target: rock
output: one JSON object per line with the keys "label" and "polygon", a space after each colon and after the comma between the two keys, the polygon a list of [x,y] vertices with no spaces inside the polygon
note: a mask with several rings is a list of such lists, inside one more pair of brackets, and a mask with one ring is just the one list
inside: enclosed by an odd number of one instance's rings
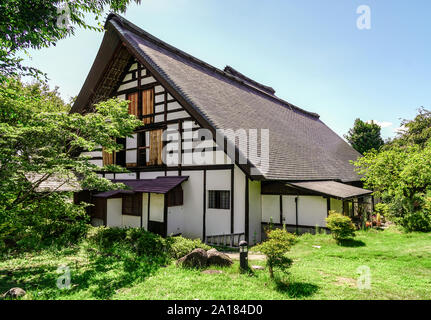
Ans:
{"label": "rock", "polygon": [[25,296],[26,295],[26,291],[20,288],[16,287],[8,290],[3,296],[6,298],[13,298],[13,299]]}
{"label": "rock", "polygon": [[322,246],[314,245],[311,247],[315,248],[320,249],[321,247]]}
{"label": "rock", "polygon": [[192,268],[202,268],[206,266],[207,264],[208,257],[206,251],[203,249],[197,248],[190,253],[183,257],[178,260],[177,261],[177,266],[179,265],[183,267]]}
{"label": "rock", "polygon": [[208,260],[207,263],[208,265],[223,266],[221,267],[227,266],[231,266],[233,263],[232,259],[227,255],[218,251],[214,248],[207,251]]}
{"label": "rock", "polygon": [[253,265],[251,268],[254,270],[264,270],[265,268],[263,266]]}
{"label": "rock", "polygon": [[220,274],[224,273],[220,270],[206,270],[201,272],[204,274]]}

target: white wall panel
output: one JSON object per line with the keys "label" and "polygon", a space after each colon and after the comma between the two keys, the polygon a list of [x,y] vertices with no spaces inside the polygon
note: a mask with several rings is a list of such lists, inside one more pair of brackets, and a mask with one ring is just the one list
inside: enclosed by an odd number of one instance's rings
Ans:
{"label": "white wall panel", "polygon": [[267,222],[267,223],[271,222],[271,218],[273,223],[280,223],[280,196],[278,195],[262,195],[262,222]]}
{"label": "white wall panel", "polygon": [[298,196],[298,224],[300,225],[309,226],[313,227],[317,225],[323,227],[327,226],[325,219],[327,216],[327,201],[325,198],[318,196]]}
{"label": "white wall panel", "polygon": [[284,219],[283,223],[285,224],[292,225],[296,225],[296,207],[295,200],[296,196],[288,196],[284,195],[282,196],[283,206],[283,219]]}
{"label": "white wall panel", "polygon": [[122,225],[122,199],[120,198],[116,198],[112,199],[107,199],[107,226],[112,227],[121,227]]}

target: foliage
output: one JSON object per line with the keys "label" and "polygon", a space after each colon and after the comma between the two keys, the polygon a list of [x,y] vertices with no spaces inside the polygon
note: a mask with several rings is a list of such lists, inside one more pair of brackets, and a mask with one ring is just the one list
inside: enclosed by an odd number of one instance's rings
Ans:
{"label": "foliage", "polygon": [[[62,230],[67,226],[73,229],[84,221],[83,207],[65,203],[71,199],[67,194],[59,195],[52,190],[40,190],[40,185],[47,181],[56,181],[59,188],[65,185],[91,189],[106,190],[124,187],[120,184],[115,184],[98,176],[96,171],[101,169],[90,162],[90,157],[81,154],[82,150],[92,151],[102,147],[112,151],[122,148],[116,142],[116,138],[130,136],[139,122],[135,117],[128,114],[127,101],[111,100],[95,105],[96,112],[86,115],[68,113],[69,106],[63,103],[56,90],[52,91],[41,83],[26,85],[15,79],[9,78],[0,89],[0,182],[0,242],[3,248],[10,239],[19,244],[23,239],[34,239],[25,243],[49,243],[48,237],[53,236],[58,239],[56,232],[46,232],[47,227]],[[111,170],[124,171],[121,167],[111,166]]]}
{"label": "foliage", "polygon": [[206,250],[212,249],[211,247],[205,244],[199,239],[195,239],[193,240],[185,238],[181,236],[174,237],[168,238],[169,244],[169,251],[171,258],[178,259],[190,253],[195,249],[200,248]]}
{"label": "foliage", "polygon": [[90,246],[102,251],[108,250],[118,244],[122,244],[139,256],[143,256],[160,257],[178,259],[184,256],[197,248],[201,248],[205,250],[211,249],[211,247],[203,243],[198,239],[193,240],[185,238],[181,236],[165,238],[139,228],[128,228],[106,227],[90,227],[87,236],[87,240]]}
{"label": "foliage", "polygon": [[398,134],[397,138],[391,142],[398,145],[417,145],[423,148],[431,138],[431,111],[430,111],[422,107],[418,109],[418,113],[414,119],[410,120],[404,119],[401,123],[401,129]]}
{"label": "foliage", "polygon": [[[431,191],[431,139],[423,146],[416,144],[404,144],[417,135],[408,133],[403,137],[387,146],[379,153],[374,152],[366,153],[364,157],[359,159],[355,162],[356,170],[362,177],[365,187],[373,189],[376,196],[382,198],[383,202],[388,204],[389,210],[388,218],[403,227],[409,231],[431,231],[431,213],[430,209],[427,205],[427,200]],[[420,125],[410,125],[415,128]]]}
{"label": "foliage", "polygon": [[326,219],[328,229],[330,230],[333,237],[338,243],[343,240],[349,239],[355,236],[355,227],[350,218],[334,211],[335,210],[331,210],[328,217]]}
{"label": "foliage", "polygon": [[[88,14],[92,14],[97,22],[107,8],[115,12],[125,12],[127,6],[133,1],[129,0],[84,0],[80,1],[68,0],[8,0],[0,2],[0,82],[6,77],[20,75],[41,75],[41,71],[35,68],[23,65],[19,54],[24,53],[28,54],[28,49],[40,49],[54,45],[60,40],[74,34],[76,27],[102,31],[104,27],[99,23],[95,26],[87,22]],[[140,0],[134,0],[133,2],[140,3]]]}
{"label": "foliage", "polygon": [[373,149],[378,150],[385,144],[381,136],[381,127],[374,122],[368,123],[364,122],[360,119],[356,119],[354,123],[354,127],[345,135],[345,137],[352,147],[360,153],[363,154]]}
{"label": "foliage", "polygon": [[374,213],[375,211],[376,215],[380,215],[382,217],[387,217],[389,214],[389,206],[387,204],[383,203],[377,203],[374,207]]}
{"label": "foliage", "polygon": [[292,260],[286,256],[287,253],[290,249],[296,242],[296,237],[292,234],[288,233],[285,229],[275,229],[267,232],[267,240],[258,245],[254,247],[253,251],[258,251],[266,255],[267,259],[267,264],[269,271],[270,277],[274,279],[274,269],[278,269],[282,271],[286,271],[292,264]]}

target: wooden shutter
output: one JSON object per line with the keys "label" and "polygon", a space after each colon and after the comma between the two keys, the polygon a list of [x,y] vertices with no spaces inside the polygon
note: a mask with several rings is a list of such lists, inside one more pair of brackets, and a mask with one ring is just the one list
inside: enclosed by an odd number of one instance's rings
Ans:
{"label": "wooden shutter", "polygon": [[112,153],[106,152],[104,149],[102,152],[103,166],[110,165],[114,164],[115,160],[114,157],[115,159],[114,153],[110,152]]}
{"label": "wooden shutter", "polygon": [[127,95],[127,100],[129,100],[130,101],[128,109],[129,114],[135,115],[137,117],[139,116],[138,111],[138,93],[132,93]]}
{"label": "wooden shutter", "polygon": [[162,159],[162,151],[163,147],[162,134],[162,129],[158,129],[160,130],[154,130],[150,131],[150,141],[149,160],[148,165],[161,165],[163,164]]}
{"label": "wooden shutter", "polygon": [[[147,89],[149,90],[144,90],[142,93],[142,114],[143,116],[150,115],[154,114],[154,89]],[[153,116],[151,117],[143,117],[143,123],[145,124],[149,124],[153,122],[154,117]]]}

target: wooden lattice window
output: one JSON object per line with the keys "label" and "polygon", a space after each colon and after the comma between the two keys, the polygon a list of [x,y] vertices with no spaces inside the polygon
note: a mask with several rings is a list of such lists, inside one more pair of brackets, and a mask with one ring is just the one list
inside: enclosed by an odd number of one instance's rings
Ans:
{"label": "wooden lattice window", "polygon": [[157,130],[151,130],[149,133],[149,159],[147,163],[147,165],[162,165],[163,163],[162,155],[163,145],[163,141],[162,136],[163,132],[162,128]]}
{"label": "wooden lattice window", "polygon": [[142,193],[136,193],[138,194],[123,195],[122,200],[122,214],[124,215],[141,216],[142,212]]}
{"label": "wooden lattice window", "polygon": [[114,164],[115,162],[115,153],[111,152],[108,152],[103,149],[102,150],[102,154],[103,166],[110,165]]}
{"label": "wooden lattice window", "polygon": [[139,116],[138,105],[138,94],[137,92],[135,93],[131,93],[127,95],[127,100],[131,101],[129,103],[129,105],[128,110],[129,114],[134,115],[137,117]]}
{"label": "wooden lattice window", "polygon": [[144,124],[149,124],[154,122],[154,102],[155,98],[154,93],[154,88],[142,91],[142,120]]}

